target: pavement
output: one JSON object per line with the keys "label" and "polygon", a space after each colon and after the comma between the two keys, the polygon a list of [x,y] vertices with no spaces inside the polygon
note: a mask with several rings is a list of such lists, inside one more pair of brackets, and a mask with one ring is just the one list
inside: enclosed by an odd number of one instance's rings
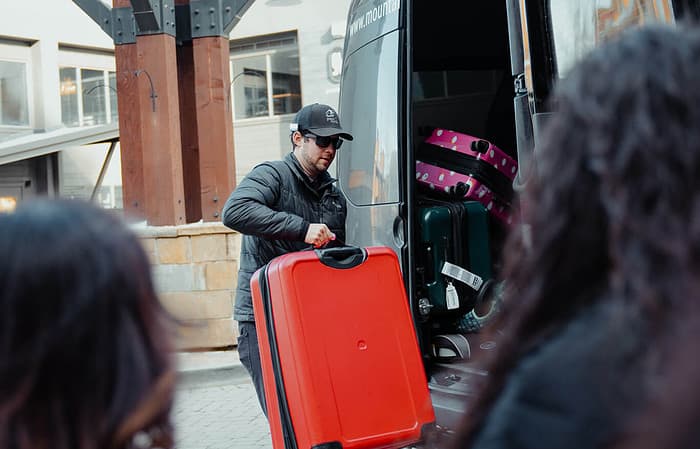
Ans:
{"label": "pavement", "polygon": [[228,374],[238,376],[248,374],[240,361],[238,353],[234,348],[230,350],[191,352],[178,352],[176,355],[177,371],[180,376],[186,378],[196,378],[197,376],[209,374]]}
{"label": "pavement", "polygon": [[260,408],[252,383],[235,350],[205,352],[181,352],[177,354],[178,383],[172,417],[176,432],[176,448],[181,449],[272,449],[268,423]]}

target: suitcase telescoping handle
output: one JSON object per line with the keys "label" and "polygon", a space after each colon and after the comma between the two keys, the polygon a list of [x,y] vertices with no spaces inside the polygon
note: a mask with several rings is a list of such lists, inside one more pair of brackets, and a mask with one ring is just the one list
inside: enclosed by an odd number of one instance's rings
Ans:
{"label": "suitcase telescoping handle", "polygon": [[366,249],[352,246],[346,246],[344,247],[340,247],[314,250],[323,264],[333,268],[344,269],[352,268],[361,264],[367,257]]}

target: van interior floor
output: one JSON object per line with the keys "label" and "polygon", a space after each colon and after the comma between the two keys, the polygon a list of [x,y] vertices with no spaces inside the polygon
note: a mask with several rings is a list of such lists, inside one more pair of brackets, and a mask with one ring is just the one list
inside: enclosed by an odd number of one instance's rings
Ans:
{"label": "van interior floor", "polygon": [[442,429],[457,430],[463,420],[467,407],[476,395],[478,388],[483,384],[488,373],[473,361],[461,359],[446,363],[433,363],[429,370],[429,388],[436,416],[436,422]]}

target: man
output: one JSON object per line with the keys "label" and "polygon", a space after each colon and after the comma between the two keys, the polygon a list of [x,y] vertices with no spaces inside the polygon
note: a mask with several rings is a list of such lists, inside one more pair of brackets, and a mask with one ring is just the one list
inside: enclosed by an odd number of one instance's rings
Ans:
{"label": "man", "polygon": [[342,129],[337,112],[329,106],[316,103],[304,107],[299,111],[290,127],[293,150],[281,160],[262,163],[254,168],[231,194],[222,211],[223,224],[243,234],[234,315],[239,324],[238,350],[241,361],[251,376],[263,411],[267,416],[257,336],[255,327],[250,288],[250,280],[253,273],[274,258],[286,253],[302,250],[312,245],[316,248],[345,241],[346,202],[327,171],[344,139],[353,140],[352,135]]}

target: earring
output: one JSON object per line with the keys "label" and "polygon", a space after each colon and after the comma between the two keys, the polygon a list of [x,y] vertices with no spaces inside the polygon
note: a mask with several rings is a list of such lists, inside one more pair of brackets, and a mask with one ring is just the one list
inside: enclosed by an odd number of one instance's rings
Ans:
{"label": "earring", "polygon": [[153,442],[152,438],[148,432],[144,431],[140,431],[133,435],[131,443],[131,449],[151,449]]}
{"label": "earring", "polygon": [[143,430],[138,432],[133,435],[129,449],[165,449],[164,445],[162,444],[164,435],[162,431],[156,427],[154,427],[147,431]]}

